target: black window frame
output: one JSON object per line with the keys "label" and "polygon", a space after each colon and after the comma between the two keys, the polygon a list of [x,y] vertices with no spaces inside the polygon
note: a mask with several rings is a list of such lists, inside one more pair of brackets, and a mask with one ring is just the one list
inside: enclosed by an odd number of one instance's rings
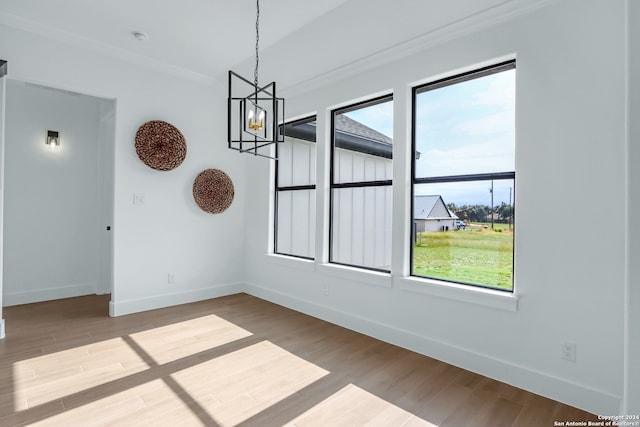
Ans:
{"label": "black window frame", "polygon": [[[425,184],[472,181],[513,180],[514,196],[512,206],[515,213],[515,201],[516,171],[505,171],[501,172],[428,177],[416,177],[416,116],[417,112],[416,103],[417,95],[425,92],[487,76],[516,68],[516,59],[510,60],[455,75],[413,87],[412,91],[411,108],[411,141],[412,145],[411,182],[411,201],[410,206],[411,223],[410,231],[411,235],[409,239],[410,244],[409,273],[411,277],[434,280],[456,284],[481,288],[510,293],[515,293],[515,245],[512,252],[512,267],[511,288],[507,289],[486,285],[418,275],[414,274],[414,243],[413,238],[415,218],[415,185]],[[513,231],[513,238],[515,243],[515,225]]]}
{"label": "black window frame", "polygon": [[[284,142],[275,144],[276,157],[275,164],[274,191],[274,224],[273,247],[274,254],[314,261],[316,256],[310,257],[278,251],[278,219],[279,193],[284,192],[292,192],[304,190],[316,190],[316,184],[288,186],[279,186],[279,175],[280,161],[278,160],[279,148],[280,145],[286,143],[286,138]],[[284,135],[295,138],[299,135],[295,128],[297,126],[316,122],[317,116],[313,115],[307,117],[287,122],[280,126],[281,131],[284,130]],[[316,166],[317,164],[317,132],[312,140],[304,138],[305,140],[316,144]]]}
{"label": "black window frame", "polygon": [[[336,183],[335,180],[334,167],[336,143],[336,132],[335,119],[336,115],[345,113],[391,101],[393,101],[393,94],[391,93],[332,110],[330,126],[331,132],[330,157],[329,178],[330,183],[329,188],[329,254],[328,259],[330,264],[338,265],[385,273],[390,273],[391,270],[382,269],[360,265],[338,262],[333,260],[333,238],[334,216],[334,190],[353,188],[377,187],[388,186],[392,187],[394,181],[390,180],[382,180]],[[392,153],[388,153],[384,156],[393,162]]]}

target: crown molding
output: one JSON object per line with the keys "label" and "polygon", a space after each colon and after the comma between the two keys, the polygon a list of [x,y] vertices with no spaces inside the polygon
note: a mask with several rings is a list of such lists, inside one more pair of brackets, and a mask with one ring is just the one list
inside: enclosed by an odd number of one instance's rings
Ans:
{"label": "crown molding", "polygon": [[335,82],[410,56],[425,50],[499,24],[510,21],[519,16],[531,13],[559,0],[506,0],[506,1],[477,13],[429,31],[416,37],[384,49],[375,53],[305,80],[286,86],[281,87],[281,93],[286,97],[296,96],[305,92],[323,87]]}
{"label": "crown molding", "polygon": [[[328,71],[286,86],[282,85],[279,91],[287,96],[291,96],[322,87],[337,81],[409,56],[424,50],[464,36],[537,10],[560,0],[506,0],[501,3],[483,11],[435,29],[416,37]],[[181,78],[208,85],[221,84],[218,78],[159,60],[78,35],[8,13],[0,13],[0,24],[9,27],[45,37],[66,44],[89,50],[98,54]]]}
{"label": "crown molding", "polygon": [[142,55],[105,43],[81,36],[11,14],[0,12],[0,24],[16,29],[41,36],[69,45],[89,50],[98,54],[171,75],[177,77],[209,85],[213,84],[215,80],[210,76],[182,67]]}

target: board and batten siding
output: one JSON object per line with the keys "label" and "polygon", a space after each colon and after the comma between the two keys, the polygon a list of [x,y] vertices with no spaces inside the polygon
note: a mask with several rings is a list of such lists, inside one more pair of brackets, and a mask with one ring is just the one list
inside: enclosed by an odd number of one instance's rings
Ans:
{"label": "board and batten siding", "polygon": [[[388,270],[391,260],[391,230],[392,186],[333,189],[333,242],[332,261],[345,264],[363,266]],[[296,190],[294,191],[279,191],[277,198],[277,253],[315,258],[315,190]],[[286,143],[279,146],[278,158],[280,166],[278,174],[278,187],[284,187],[315,184],[315,143],[293,138],[286,138]],[[392,160],[338,148],[335,153],[335,182],[355,182],[385,180],[392,179]]]}
{"label": "board and batten siding", "polygon": [[[279,191],[277,197],[277,246],[276,251],[279,253],[314,258],[315,244],[315,190],[296,190],[294,191]],[[315,143],[296,138],[286,137],[285,142],[278,147],[279,168],[278,173],[278,187],[284,187],[315,184],[316,172],[316,147]]]}
{"label": "board and batten siding", "polygon": [[[332,196],[332,226],[333,230],[332,249],[332,262],[389,270],[391,261],[392,185],[372,187],[334,189]],[[344,183],[349,182],[392,180],[392,160],[349,150],[336,148],[334,154],[334,182]]]}

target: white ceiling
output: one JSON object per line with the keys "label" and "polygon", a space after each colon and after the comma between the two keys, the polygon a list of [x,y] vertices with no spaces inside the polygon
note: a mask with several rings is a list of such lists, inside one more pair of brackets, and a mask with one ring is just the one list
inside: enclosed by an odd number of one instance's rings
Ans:
{"label": "white ceiling", "polygon": [[[252,71],[255,51],[255,0],[0,0],[0,23],[32,31],[54,38],[69,40],[140,62],[147,60],[157,66],[165,64],[173,70],[181,70],[204,79],[226,79],[226,72],[229,68],[243,72]],[[273,79],[286,68],[285,87],[328,72],[404,43],[501,8],[544,2],[540,0],[265,0],[261,1],[260,37],[261,77],[261,82]],[[149,40],[140,42],[131,35],[134,30],[149,34]]]}

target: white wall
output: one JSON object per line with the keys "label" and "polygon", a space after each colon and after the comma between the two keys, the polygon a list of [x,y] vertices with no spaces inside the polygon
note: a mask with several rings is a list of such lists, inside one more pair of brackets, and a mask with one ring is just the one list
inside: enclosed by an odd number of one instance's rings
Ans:
{"label": "white wall", "polygon": [[[99,119],[100,99],[57,91],[10,80],[7,83],[7,100],[5,144],[4,243],[4,306],[96,293],[98,281],[98,253],[99,237],[98,210],[99,200],[97,167],[98,161]],[[59,131],[62,145],[54,150],[45,145],[47,130]]]}
{"label": "white wall", "polygon": [[[5,106],[6,84],[6,77],[2,76],[0,79],[0,241],[2,241],[4,232],[3,225],[3,217],[4,181],[4,150]],[[0,262],[0,339],[5,338],[5,326],[2,311],[3,303],[2,305],[3,284],[2,280],[3,270],[3,264]],[[0,243],[0,260],[3,258],[2,245]]]}
{"label": "white wall", "polygon": [[[260,245],[246,245],[246,257],[253,260],[247,271],[250,292],[256,295],[593,412],[612,415],[620,412],[623,389],[623,332],[625,227],[614,227],[596,236],[590,233],[598,211],[592,209],[594,200],[605,199],[611,211],[625,212],[625,68],[625,29],[624,0],[561,0],[540,9],[402,57],[398,52],[391,52],[393,62],[357,73],[349,68],[340,72],[348,77],[323,84],[314,81],[315,88],[287,97],[287,111],[292,117],[318,113],[318,145],[317,248],[326,251],[328,191],[328,110],[394,88],[394,166],[393,255],[391,276],[323,265],[326,253],[316,254],[316,263],[288,260],[265,254]],[[410,236],[409,186],[410,166],[410,86],[516,55],[517,61],[517,96],[516,197],[519,207],[515,246],[515,285],[517,301],[497,292],[455,289],[432,281],[402,278],[407,271]],[[248,189],[247,211],[259,214],[247,226],[251,241],[268,241],[269,165],[263,164],[247,169],[247,179],[257,184]],[[559,227],[554,215],[540,215],[540,206],[572,206],[572,227]],[[576,363],[560,360],[560,342],[565,340],[577,343]]]}
{"label": "white wall", "polygon": [[[226,94],[222,85],[214,86],[142,65],[101,55],[82,39],[69,44],[0,25],[0,51],[9,64],[9,77],[117,100],[115,144],[113,248],[114,264],[111,313],[116,315],[206,298],[238,291],[241,283],[244,222],[244,157],[226,148]],[[137,158],[134,146],[135,133],[140,125],[151,119],[166,120],[179,128],[187,140],[187,156],[183,164],[173,171],[163,172],[150,169]],[[192,182],[199,172],[210,167],[223,169],[235,183],[236,197],[230,208],[223,214],[213,215],[202,212],[192,199]],[[145,194],[145,205],[133,205],[133,194]],[[168,273],[174,274],[175,283],[168,284]]]}
{"label": "white wall", "polygon": [[625,407],[622,412],[629,414],[640,414],[640,367],[638,363],[640,359],[640,297],[640,262],[640,233],[637,222],[640,217],[640,123],[637,119],[640,115],[640,3],[634,0],[626,0],[629,8],[628,19],[629,31],[628,38],[630,43],[627,48],[630,55],[629,62],[629,106],[628,117],[629,133],[628,137],[629,145],[629,156],[627,161],[629,190],[628,231],[629,252],[628,257],[628,293],[626,297],[626,323],[627,328],[625,386]]}

